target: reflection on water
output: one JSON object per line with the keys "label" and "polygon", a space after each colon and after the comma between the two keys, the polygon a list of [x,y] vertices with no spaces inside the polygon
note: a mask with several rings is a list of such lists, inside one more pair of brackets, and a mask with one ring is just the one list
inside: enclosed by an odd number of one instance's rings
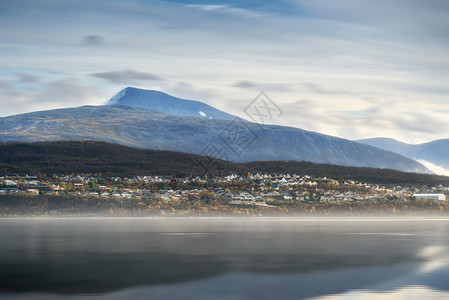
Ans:
{"label": "reflection on water", "polygon": [[319,219],[235,218],[171,219],[0,219],[0,297],[27,299],[71,298],[142,299],[346,299],[449,298],[449,239],[448,232],[449,220],[361,219]]}

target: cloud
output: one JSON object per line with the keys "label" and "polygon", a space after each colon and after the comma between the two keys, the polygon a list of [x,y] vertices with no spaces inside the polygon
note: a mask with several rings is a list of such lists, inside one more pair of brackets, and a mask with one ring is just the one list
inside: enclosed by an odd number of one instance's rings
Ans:
{"label": "cloud", "polygon": [[214,90],[198,86],[194,83],[183,81],[177,82],[166,82],[164,86],[167,92],[175,96],[185,99],[190,99],[204,102],[209,104],[218,108],[214,103],[214,99],[217,99],[217,95],[218,96]]}
{"label": "cloud", "polygon": [[104,39],[102,36],[98,35],[87,35],[82,38],[82,44],[88,46],[98,46],[104,44]]}
{"label": "cloud", "polygon": [[412,101],[407,109],[401,105],[392,101],[383,101],[379,99],[371,99],[369,108],[359,110],[357,105],[351,108],[350,104],[340,105],[340,109],[334,109],[338,107],[338,101],[334,107],[325,107],[330,103],[312,99],[304,100],[305,99],[282,104],[282,107],[285,112],[283,116],[283,124],[296,126],[305,129],[342,137],[353,140],[364,138],[372,138],[382,136],[392,137],[398,139],[411,143],[420,143],[439,138],[439,133],[449,131],[449,125],[446,119],[445,113],[441,113],[437,114],[431,110],[423,109],[416,109]]}
{"label": "cloud", "polygon": [[38,99],[42,102],[46,101],[47,105],[52,105],[56,106],[60,105],[66,107],[77,106],[86,104],[95,99],[97,100],[93,103],[103,100],[98,96],[98,92],[93,88],[80,83],[75,80],[71,78],[67,78],[63,79],[49,82],[44,85],[42,91],[36,93],[33,96],[34,99]]}
{"label": "cloud", "polygon": [[423,165],[431,171],[436,174],[439,175],[449,176],[449,170],[444,168],[444,167],[436,165],[428,161],[424,160],[416,160]]}
{"label": "cloud", "polygon": [[[354,24],[368,28],[377,28],[377,33],[385,30],[390,32],[390,38],[399,33],[402,39],[408,39],[417,37],[427,35],[427,38],[443,37],[445,31],[449,23],[447,16],[447,12],[449,8],[447,1],[443,0],[432,0],[424,2],[417,0],[401,0],[393,1],[387,0],[369,1],[347,0],[341,0],[334,5],[330,5],[329,1],[325,0],[317,0],[313,1],[296,1],[297,5],[316,17],[332,20],[349,24]],[[412,22],[418,18],[421,22]]]}
{"label": "cloud", "polygon": [[258,84],[250,81],[237,81],[239,82],[235,82],[232,86],[240,88],[248,89],[247,88],[253,89],[254,88],[258,88],[259,86]]}
{"label": "cloud", "polygon": [[287,91],[291,90],[291,89],[288,84],[278,83],[265,83],[249,81],[237,81],[230,86],[243,89],[248,89],[262,91],[277,91],[281,90],[283,91]]}
{"label": "cloud", "polygon": [[346,90],[338,89],[327,89],[321,85],[316,83],[310,82],[302,82],[304,83],[300,83],[300,86],[304,87],[310,91],[317,94],[321,94],[340,95],[351,95],[355,93]]}
{"label": "cloud", "polygon": [[411,111],[407,111],[403,115],[395,116],[391,116],[392,121],[394,122],[397,127],[405,131],[417,133],[432,134],[437,132],[447,127],[447,121],[444,119],[438,119],[438,117],[432,114],[425,112]]}
{"label": "cloud", "polygon": [[229,5],[215,5],[193,4],[188,4],[190,5],[186,5],[186,7],[198,9],[205,12],[214,12],[240,17],[249,17],[254,18],[263,16],[262,15],[262,14],[249,9],[236,7]]}
{"label": "cloud", "polygon": [[20,73],[22,74],[18,74],[17,79],[19,82],[24,83],[36,83],[40,81],[39,77],[31,74]]}
{"label": "cloud", "polygon": [[104,101],[100,91],[98,89],[82,84],[76,79],[67,77],[67,78],[51,81],[43,82],[40,80],[37,87],[33,86],[23,85],[20,81],[21,78],[9,81],[0,81],[0,101],[2,108],[0,116],[5,116],[42,110],[81,106],[89,104],[93,105],[98,104]]}
{"label": "cloud", "polygon": [[284,125],[289,124],[307,130],[315,131],[335,135],[335,127],[343,125],[340,119],[331,114],[327,114],[320,106],[320,104],[315,101],[308,99],[302,99],[280,105],[285,113],[282,117]]}
{"label": "cloud", "polygon": [[144,81],[163,81],[164,79],[156,75],[149,73],[130,70],[125,70],[123,71],[117,71],[105,72],[93,73],[89,75],[91,76],[104,79],[112,83],[121,84],[133,84],[138,83]]}

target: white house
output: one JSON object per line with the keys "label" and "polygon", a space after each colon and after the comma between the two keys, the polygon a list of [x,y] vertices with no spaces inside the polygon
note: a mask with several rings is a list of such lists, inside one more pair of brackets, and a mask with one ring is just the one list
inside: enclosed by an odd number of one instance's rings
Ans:
{"label": "white house", "polygon": [[414,197],[417,199],[425,199],[442,200],[446,200],[446,196],[443,194],[413,194],[413,198]]}
{"label": "white house", "polygon": [[17,185],[17,181],[12,180],[8,180],[8,179],[4,181],[5,185],[8,186],[15,186]]}

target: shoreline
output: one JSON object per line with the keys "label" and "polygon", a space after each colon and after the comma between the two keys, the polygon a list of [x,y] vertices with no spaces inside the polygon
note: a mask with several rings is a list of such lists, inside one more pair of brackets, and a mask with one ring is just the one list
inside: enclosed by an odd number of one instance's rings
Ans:
{"label": "shoreline", "polygon": [[278,222],[289,222],[328,221],[350,221],[363,222],[386,221],[449,221],[449,214],[447,217],[437,216],[416,215],[412,216],[388,216],[374,215],[361,217],[361,216],[336,215],[332,216],[314,216],[287,215],[283,216],[191,216],[187,217],[179,216],[101,216],[31,216],[22,216],[0,217],[0,221],[5,220],[215,220],[219,221],[252,220]]}

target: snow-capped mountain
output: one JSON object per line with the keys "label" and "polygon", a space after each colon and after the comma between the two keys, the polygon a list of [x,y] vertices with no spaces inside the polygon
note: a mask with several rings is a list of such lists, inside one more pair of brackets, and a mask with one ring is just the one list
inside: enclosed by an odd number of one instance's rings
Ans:
{"label": "snow-capped mountain", "polygon": [[187,100],[175,97],[159,91],[138,89],[137,88],[127,87],[112,97],[106,105],[121,106],[126,106],[136,108],[141,108],[164,113],[175,116],[182,116],[199,117],[211,119],[228,120],[234,120],[236,117],[201,102],[192,100]]}

